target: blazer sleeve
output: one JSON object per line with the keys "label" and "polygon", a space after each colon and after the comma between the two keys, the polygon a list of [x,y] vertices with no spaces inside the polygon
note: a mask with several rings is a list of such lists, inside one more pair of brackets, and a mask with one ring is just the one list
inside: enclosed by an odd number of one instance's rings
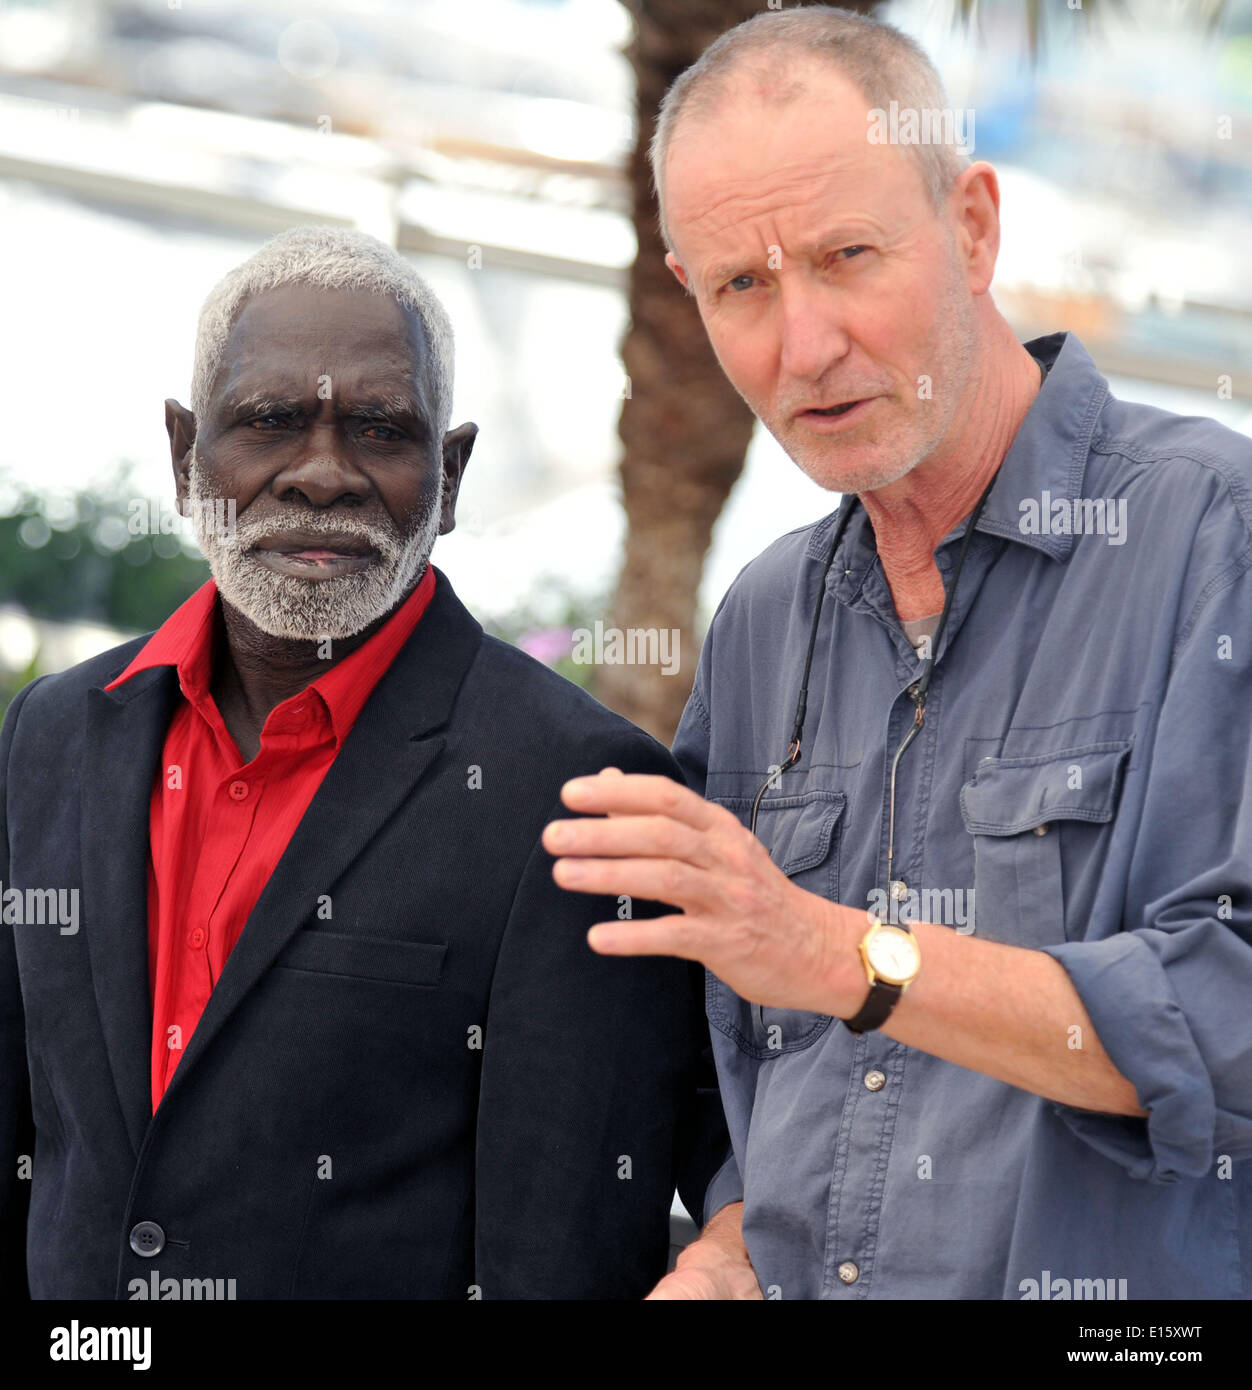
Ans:
{"label": "blazer sleeve", "polygon": [[[0,1163],[4,1168],[0,1181],[0,1300],[28,1299],[25,1247],[31,1184],[29,1173],[34,1151],[34,1130],[26,1049],[24,1016],[16,960],[13,928],[0,925]],[[10,775],[11,747],[21,707],[34,684],[26,686],[10,705],[0,733],[0,889],[10,884],[9,816],[10,788],[17,780]]]}
{"label": "blazer sleeve", "polygon": [[[619,899],[564,891],[552,880],[553,857],[536,840],[519,884],[496,964],[484,1036],[476,1158],[476,1279],[482,1299],[640,1299],[667,1271],[670,1203],[678,1180],[698,1218],[705,1188],[725,1156],[726,1130],[717,1096],[703,1008],[702,972],[693,963],[665,957],[602,957],[585,940],[590,925],[619,917]],[[642,736],[607,743],[594,765],[682,778],[661,746]],[[664,915],[671,908],[637,900],[620,908],[635,917]],[[545,820],[574,815],[558,802]]]}

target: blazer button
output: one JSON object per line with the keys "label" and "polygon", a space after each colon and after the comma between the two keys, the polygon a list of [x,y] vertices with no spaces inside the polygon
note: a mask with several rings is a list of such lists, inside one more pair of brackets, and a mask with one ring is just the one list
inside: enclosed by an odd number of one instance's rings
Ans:
{"label": "blazer button", "polygon": [[133,1252],[142,1257],[154,1257],[161,1252],[165,1244],[165,1232],[156,1222],[142,1221],[133,1227],[129,1236],[129,1243]]}

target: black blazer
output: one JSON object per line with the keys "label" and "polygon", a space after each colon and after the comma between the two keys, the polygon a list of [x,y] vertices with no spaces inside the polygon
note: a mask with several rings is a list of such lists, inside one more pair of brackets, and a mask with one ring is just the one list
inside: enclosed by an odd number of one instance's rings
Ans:
{"label": "black blazer", "polygon": [[674,1182],[698,1218],[706,1184],[728,1152],[704,1024],[702,971],[684,961],[598,957],[584,941],[589,924],[617,916],[617,901],[558,890],[539,833],[558,814],[561,782],[607,765],[682,778],[662,746],[521,651],[486,635],[442,576],[421,623],[373,692],[251,915],[155,1115],[151,1113],[146,901],[149,797],[178,690],[173,667],[154,669],[105,694],[145,641],[137,639],[20,692],[0,734],[0,884],[80,891],[79,931],[30,922],[0,930],[0,1106],[5,1294],[41,1298],[129,1298],[158,1280],[234,1280],[236,1298],[640,1298],[665,1271]]}

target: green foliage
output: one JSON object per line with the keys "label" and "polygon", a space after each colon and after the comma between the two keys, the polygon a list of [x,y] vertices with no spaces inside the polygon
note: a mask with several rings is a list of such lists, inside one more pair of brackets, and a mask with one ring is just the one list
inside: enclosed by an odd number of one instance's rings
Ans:
{"label": "green foliage", "polygon": [[[92,621],[139,632],[156,627],[208,577],[208,567],[188,541],[178,534],[134,535],[127,525],[138,508],[149,512],[152,505],[133,483],[133,465],[122,464],[103,484],[69,494],[40,494],[8,478],[0,478],[0,602],[14,602],[35,618]],[[172,502],[165,502],[166,516],[172,516]]]}
{"label": "green foliage", "polygon": [[[97,622],[125,631],[142,632],[157,628],[208,576],[208,567],[188,539],[170,529],[159,531],[163,505],[168,528],[174,520],[172,499],[163,503],[146,498],[133,481],[133,465],[122,463],[100,483],[71,493],[41,493],[0,474],[0,604],[14,604],[37,620]],[[24,670],[6,669],[0,652],[0,717],[19,690],[44,671],[39,652]],[[132,517],[142,517],[150,524],[155,513],[157,534],[134,534]]]}

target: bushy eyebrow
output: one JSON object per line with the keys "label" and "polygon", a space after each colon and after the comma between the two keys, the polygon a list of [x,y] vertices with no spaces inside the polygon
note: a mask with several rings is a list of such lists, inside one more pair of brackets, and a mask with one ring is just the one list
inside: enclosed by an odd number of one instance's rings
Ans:
{"label": "bushy eyebrow", "polygon": [[[408,421],[424,419],[424,413],[414,396],[396,393],[356,402],[336,409],[336,413],[347,418],[401,420]],[[294,415],[304,413],[308,408],[308,403],[296,397],[281,397],[261,392],[254,392],[225,402],[225,410],[232,419],[241,420],[247,417],[274,414]]]}
{"label": "bushy eyebrow", "polygon": [[300,412],[305,408],[303,402],[295,398],[281,398],[262,393],[253,393],[234,399],[228,398],[224,404],[226,412],[233,418],[237,420],[250,415],[259,415]]}
{"label": "bushy eyebrow", "polygon": [[405,395],[389,395],[345,406],[338,413],[346,417],[354,418],[407,420],[423,418],[423,412],[414,397]]}

